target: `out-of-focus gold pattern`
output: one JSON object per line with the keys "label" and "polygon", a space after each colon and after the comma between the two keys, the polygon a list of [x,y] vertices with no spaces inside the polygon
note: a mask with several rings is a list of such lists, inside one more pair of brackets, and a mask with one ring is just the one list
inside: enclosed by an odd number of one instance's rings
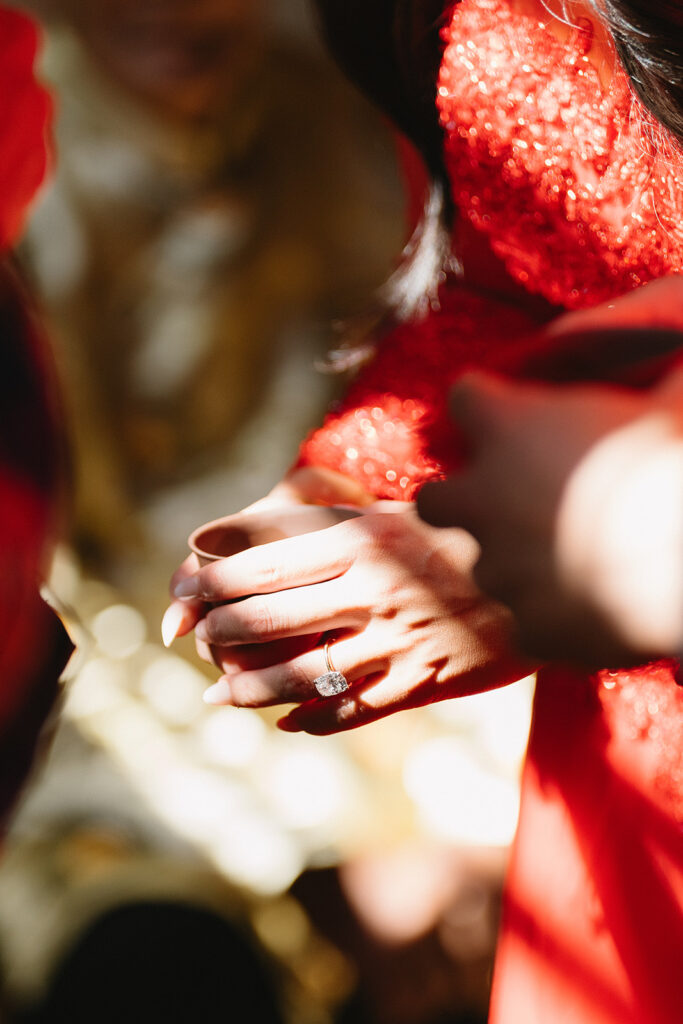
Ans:
{"label": "out-of-focus gold pattern", "polygon": [[[86,555],[99,560],[141,537],[134,513],[156,492],[230,462],[234,442],[264,401],[273,377],[293,350],[312,362],[327,349],[330,321],[355,311],[385,276],[402,238],[402,203],[390,136],[331,66],[308,46],[275,36],[267,29],[266,5],[202,3],[145,6],[104,2],[92,16],[86,3],[57,5],[49,22],[43,74],[58,96],[56,179],[33,220],[24,255],[46,310],[58,352],[74,442],[77,544]],[[285,470],[298,438],[282,443],[281,471]],[[310,386],[304,398],[314,419],[320,407]],[[194,52],[223,46],[223,61]]]}

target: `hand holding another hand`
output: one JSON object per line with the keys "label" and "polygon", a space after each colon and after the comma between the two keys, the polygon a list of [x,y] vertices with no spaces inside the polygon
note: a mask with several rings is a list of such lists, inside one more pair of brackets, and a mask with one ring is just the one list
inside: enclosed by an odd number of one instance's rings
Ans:
{"label": "hand holding another hand", "polygon": [[[207,701],[255,708],[287,702],[300,704],[280,723],[283,729],[325,734],[361,725],[400,710],[500,686],[526,675],[533,667],[517,655],[513,641],[514,623],[507,609],[481,593],[471,577],[479,545],[462,529],[438,531],[420,522],[413,509],[398,512],[374,511],[321,531],[251,548],[198,570],[188,561],[175,576],[175,596],[185,601],[188,612],[180,633],[197,624],[195,632],[205,657],[209,649],[224,673],[207,695]],[[351,689],[335,697],[319,699],[312,681],[326,670],[320,635],[329,641],[334,668],[346,675]]]}
{"label": "hand holding another hand", "polygon": [[419,497],[419,511],[428,523],[470,530],[483,547],[475,576],[481,587],[511,607],[517,619],[524,649],[539,657],[567,659],[593,665],[625,665],[649,656],[676,654],[683,639],[683,376],[679,370],[654,391],[641,392],[600,385],[553,386],[515,383],[481,375],[469,375],[454,389],[453,416],[470,441],[473,454],[466,470],[442,483],[426,485]]}

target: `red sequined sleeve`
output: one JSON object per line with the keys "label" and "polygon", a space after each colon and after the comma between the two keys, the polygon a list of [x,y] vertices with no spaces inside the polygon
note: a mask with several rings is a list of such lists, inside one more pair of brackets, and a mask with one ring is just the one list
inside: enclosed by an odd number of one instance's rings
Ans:
{"label": "red sequined sleeve", "polygon": [[461,454],[447,408],[448,391],[458,375],[468,368],[485,367],[512,340],[527,336],[536,326],[525,313],[464,288],[445,289],[440,310],[422,320],[401,326],[384,340],[371,364],[359,375],[340,404],[329,413],[324,422],[302,445],[297,466],[325,466],[355,480],[368,492],[384,499],[411,500],[425,481],[440,477],[457,466]]}

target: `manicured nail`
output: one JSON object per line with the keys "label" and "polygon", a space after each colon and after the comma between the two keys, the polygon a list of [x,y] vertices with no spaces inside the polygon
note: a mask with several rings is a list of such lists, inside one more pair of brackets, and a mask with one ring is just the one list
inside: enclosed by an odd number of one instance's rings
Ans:
{"label": "manicured nail", "polygon": [[197,580],[196,576],[189,576],[177,584],[174,590],[174,596],[178,598],[193,598],[198,596],[199,592],[198,580]]}
{"label": "manicured nail", "polygon": [[232,700],[230,686],[228,681],[225,677],[221,677],[217,682],[208,688],[203,695],[203,699],[206,704],[213,705],[221,705],[232,704]]}
{"label": "manicured nail", "polygon": [[168,649],[178,634],[184,615],[184,608],[180,605],[173,603],[169,607],[164,614],[161,624],[161,632],[163,644]]}
{"label": "manicured nail", "polygon": [[297,733],[303,731],[302,727],[290,716],[285,716],[278,720],[276,724],[280,730],[290,733]]}
{"label": "manicured nail", "polygon": [[206,624],[204,619],[200,620],[195,628],[195,636],[197,640],[204,642],[209,642]]}

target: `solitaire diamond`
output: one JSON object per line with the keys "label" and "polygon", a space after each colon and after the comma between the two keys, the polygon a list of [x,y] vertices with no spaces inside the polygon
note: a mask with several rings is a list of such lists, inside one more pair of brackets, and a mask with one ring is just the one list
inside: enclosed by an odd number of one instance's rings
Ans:
{"label": "solitaire diamond", "polygon": [[335,671],[329,671],[314,679],[314,684],[319,695],[323,697],[329,697],[337,695],[346,691],[349,687],[348,681],[342,673]]}

